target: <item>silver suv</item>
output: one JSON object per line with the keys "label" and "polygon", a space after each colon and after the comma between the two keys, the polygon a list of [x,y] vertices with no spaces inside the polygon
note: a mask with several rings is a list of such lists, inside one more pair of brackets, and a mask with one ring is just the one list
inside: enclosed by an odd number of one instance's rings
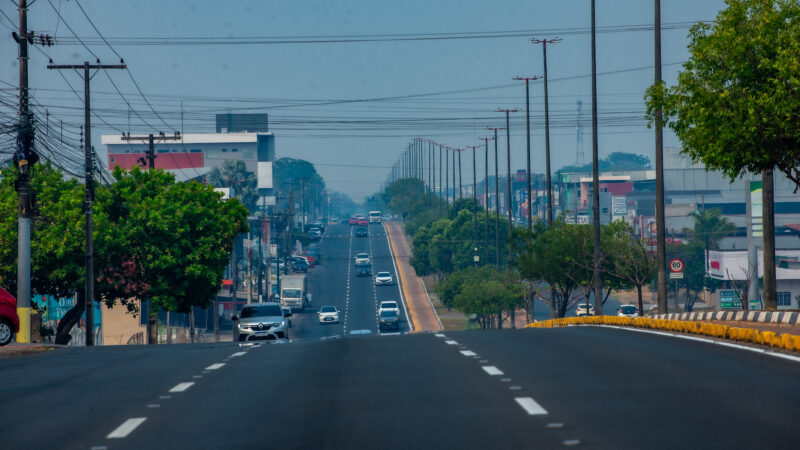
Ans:
{"label": "silver suv", "polygon": [[288,317],[292,316],[291,312],[285,312],[281,307],[279,303],[271,302],[266,303],[250,304],[243,307],[239,316],[233,316],[232,319],[239,321],[238,325],[239,341],[244,342],[256,340],[279,339],[288,339],[289,335],[288,331],[289,325]]}

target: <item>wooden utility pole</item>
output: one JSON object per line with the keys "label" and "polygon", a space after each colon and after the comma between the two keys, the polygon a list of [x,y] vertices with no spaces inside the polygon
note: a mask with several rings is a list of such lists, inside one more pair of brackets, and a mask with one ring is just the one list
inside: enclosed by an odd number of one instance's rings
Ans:
{"label": "wooden utility pole", "polygon": [[106,65],[100,64],[98,59],[97,64],[91,64],[87,61],[80,65],[62,65],[48,64],[47,69],[62,70],[66,69],[75,70],[83,69],[83,75],[85,95],[84,104],[84,128],[85,132],[84,139],[85,169],[85,188],[84,209],[86,222],[85,227],[85,308],[86,330],[85,342],[86,346],[94,346],[94,320],[93,316],[95,271],[94,272],[93,234],[94,164],[93,148],[91,144],[91,117],[90,94],[90,82],[93,75],[89,72],[93,69],[97,70],[104,69],[126,69],[127,67],[124,63],[113,65]]}
{"label": "wooden utility pole", "polygon": [[[152,133],[148,135],[138,136],[127,135],[123,133],[121,140],[126,141],[137,141],[148,142],[148,149],[146,153],[146,164],[149,170],[155,169],[155,158],[156,158],[154,146],[155,137]],[[182,136],[180,132],[175,132],[174,135],[169,136],[164,134],[164,132],[159,132],[158,137],[159,140],[167,141],[172,140],[176,141],[178,140],[182,140]],[[144,166],[145,161],[140,158],[140,163]]]}

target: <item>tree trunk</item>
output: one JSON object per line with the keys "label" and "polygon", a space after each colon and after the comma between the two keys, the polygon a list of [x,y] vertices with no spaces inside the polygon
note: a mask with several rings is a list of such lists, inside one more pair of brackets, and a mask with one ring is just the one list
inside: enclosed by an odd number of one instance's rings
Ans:
{"label": "tree trunk", "polygon": [[[74,325],[79,322],[85,311],[85,291],[79,291],[77,295],[77,302],[64,316],[59,322],[57,328],[55,339],[55,344],[66,345],[70,342],[71,338],[70,332]],[[90,325],[89,330],[93,329]]]}
{"label": "tree trunk", "polygon": [[516,328],[515,317],[515,313],[516,307],[514,306],[513,305],[510,311],[510,326],[513,330],[514,329]]}
{"label": "tree trunk", "polygon": [[148,333],[148,344],[158,344],[158,331],[157,316],[155,311],[153,307],[153,302],[151,298],[149,306],[149,315],[148,320],[149,324]]}
{"label": "tree trunk", "polygon": [[762,172],[763,229],[763,279],[764,281],[762,294],[764,310],[777,310],[776,282],[775,249],[775,244],[774,197],[774,192],[773,171],[770,169]]}
{"label": "tree trunk", "polygon": [[503,322],[502,311],[499,311],[497,314],[497,327],[498,329],[502,329],[503,325]]}
{"label": "tree trunk", "polygon": [[190,343],[194,343],[195,341],[195,320],[194,313],[194,309],[193,305],[190,309],[189,317],[190,331]]}
{"label": "tree trunk", "polygon": [[643,316],[643,302],[642,285],[637,285],[638,308],[639,312],[639,316]]}

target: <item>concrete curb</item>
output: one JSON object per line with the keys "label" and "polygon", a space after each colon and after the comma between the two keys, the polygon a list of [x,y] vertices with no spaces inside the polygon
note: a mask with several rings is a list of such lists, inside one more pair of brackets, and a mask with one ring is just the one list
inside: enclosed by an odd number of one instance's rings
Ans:
{"label": "concrete curb", "polygon": [[672,313],[652,316],[653,319],[659,319],[693,321],[706,321],[710,320],[727,321],[734,321],[779,324],[794,325],[800,325],[800,312],[794,311],[743,311],[723,311],[680,313]]}

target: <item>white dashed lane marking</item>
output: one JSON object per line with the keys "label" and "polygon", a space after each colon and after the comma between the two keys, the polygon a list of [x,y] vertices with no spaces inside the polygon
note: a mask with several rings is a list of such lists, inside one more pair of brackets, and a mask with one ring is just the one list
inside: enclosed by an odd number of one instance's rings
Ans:
{"label": "white dashed lane marking", "polygon": [[546,410],[537,403],[533,398],[529,397],[518,397],[514,400],[530,415],[544,415],[548,414]]}
{"label": "white dashed lane marking", "polygon": [[447,344],[450,345],[458,345],[457,341],[453,340],[448,340],[444,342]]}
{"label": "white dashed lane marking", "polygon": [[178,384],[168,391],[173,393],[178,392],[183,392],[190,388],[190,387],[196,383],[193,382],[184,382]]}
{"label": "white dashed lane marking", "polygon": [[224,363],[216,363],[206,367],[205,371],[206,370],[216,370],[224,366],[226,364]]}
{"label": "white dashed lane marking", "polygon": [[106,436],[106,438],[111,439],[124,438],[126,437],[146,420],[146,417],[139,417],[137,418],[131,418],[122,423],[122,424]]}
{"label": "white dashed lane marking", "polygon": [[232,357],[237,357],[242,356],[246,354],[246,352],[242,351],[238,352],[237,352],[230,355]]}
{"label": "white dashed lane marking", "polygon": [[465,356],[476,356],[476,353],[472,351],[468,350],[467,350],[460,351],[460,353]]}
{"label": "white dashed lane marking", "polygon": [[495,366],[483,366],[482,369],[488,374],[494,376],[501,375],[505,374]]}

